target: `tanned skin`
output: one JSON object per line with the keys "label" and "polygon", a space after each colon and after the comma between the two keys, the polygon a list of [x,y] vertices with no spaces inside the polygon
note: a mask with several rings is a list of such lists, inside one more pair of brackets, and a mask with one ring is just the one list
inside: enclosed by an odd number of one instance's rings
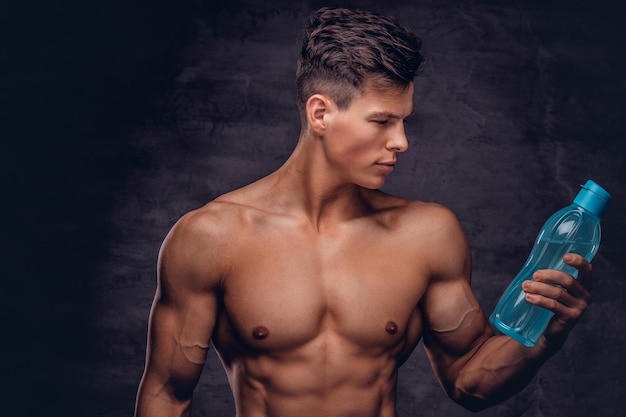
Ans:
{"label": "tanned skin", "polygon": [[339,110],[331,98],[321,94],[311,95],[306,104],[306,122],[294,153],[279,170],[248,186],[222,196],[179,220],[163,243],[158,262],[158,287],[151,312],[146,367],[137,398],[136,417],[188,416],[194,390],[211,344],[216,348],[224,366],[234,395],[237,417],[395,417],[396,387],[399,366],[406,360],[422,337],[426,351],[439,382],[453,400],[474,411],[504,400],[525,386],[543,362],[560,348],[570,330],[592,299],[585,285],[591,276],[591,265],[578,255],[566,255],[566,263],[579,269],[579,281],[560,271],[540,270],[524,287],[529,302],[551,309],[556,315],[537,345],[529,349],[505,336],[495,336],[470,287],[471,261],[467,240],[457,219],[448,209],[436,204],[408,201],[378,191],[408,145],[403,122],[412,112],[413,84],[407,88],[375,89],[367,86],[346,110]]}

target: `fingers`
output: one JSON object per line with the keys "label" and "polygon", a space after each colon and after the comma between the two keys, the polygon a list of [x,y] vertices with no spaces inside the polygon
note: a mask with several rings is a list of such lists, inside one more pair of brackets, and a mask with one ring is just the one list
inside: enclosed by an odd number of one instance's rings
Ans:
{"label": "fingers", "polygon": [[536,271],[533,276],[533,281],[560,286],[566,289],[567,291],[575,296],[588,296],[591,289],[592,279],[592,266],[583,256],[576,254],[567,254],[562,258],[566,264],[577,269],[578,273],[578,279],[576,279],[569,274],[561,271],[548,269]]}
{"label": "fingers", "polygon": [[592,264],[587,261],[583,256],[576,254],[566,254],[563,258],[564,262],[568,265],[572,266],[578,270],[578,282],[580,283],[588,289],[591,290],[592,280],[591,281],[592,271]]}
{"label": "fingers", "polygon": [[525,282],[529,287],[529,292],[538,294],[553,298],[562,298],[564,294],[576,298],[591,298],[590,291],[580,282],[565,272],[553,270],[540,270],[533,273],[533,280]]}
{"label": "fingers", "polygon": [[553,312],[560,318],[567,320],[575,320],[579,318],[586,309],[591,301],[591,295],[583,289],[578,296],[574,294],[563,287],[536,281],[525,281],[522,288],[526,291],[526,300],[532,304],[538,305],[547,309]]}
{"label": "fingers", "polygon": [[576,319],[580,317],[591,301],[590,287],[591,281],[591,265],[584,257],[574,254],[569,254],[564,257],[565,263],[579,270],[579,280],[575,279],[570,275],[564,272],[556,270],[540,270],[535,272],[532,281],[523,282],[523,289],[527,293],[526,297],[527,301],[553,311],[556,315],[564,319]]}

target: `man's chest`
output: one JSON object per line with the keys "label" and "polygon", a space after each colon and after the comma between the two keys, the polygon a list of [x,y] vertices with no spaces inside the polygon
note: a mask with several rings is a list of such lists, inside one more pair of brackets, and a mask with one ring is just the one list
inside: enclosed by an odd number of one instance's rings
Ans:
{"label": "man's chest", "polygon": [[408,337],[415,337],[421,324],[417,305],[427,286],[428,274],[426,266],[420,264],[417,254],[409,248],[394,244],[386,238],[364,236],[341,240],[316,241],[292,239],[273,239],[266,237],[262,244],[245,245],[240,248],[238,261],[225,282],[224,307],[230,322],[242,343],[255,347],[292,348],[304,345],[321,336],[331,334],[355,346],[388,349]]}

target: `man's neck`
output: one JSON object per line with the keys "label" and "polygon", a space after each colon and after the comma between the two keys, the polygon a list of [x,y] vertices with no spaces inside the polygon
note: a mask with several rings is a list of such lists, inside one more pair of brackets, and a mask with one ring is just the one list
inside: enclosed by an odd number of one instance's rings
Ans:
{"label": "man's neck", "polygon": [[363,190],[361,186],[343,181],[332,170],[316,143],[311,140],[301,140],[293,153],[281,168],[268,177],[272,183],[272,189],[277,192],[277,197],[289,205],[291,211],[300,212],[309,219],[311,223],[320,229],[346,220],[364,215],[367,211],[367,206],[363,198]]}

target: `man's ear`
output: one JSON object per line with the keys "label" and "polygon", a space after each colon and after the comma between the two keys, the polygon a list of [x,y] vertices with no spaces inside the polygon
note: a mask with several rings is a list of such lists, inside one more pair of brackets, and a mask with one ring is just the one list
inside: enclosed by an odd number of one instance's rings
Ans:
{"label": "man's ear", "polygon": [[332,107],[332,103],[325,95],[317,94],[310,96],[306,103],[306,115],[309,127],[317,136],[323,136],[325,132],[329,114],[330,114]]}

